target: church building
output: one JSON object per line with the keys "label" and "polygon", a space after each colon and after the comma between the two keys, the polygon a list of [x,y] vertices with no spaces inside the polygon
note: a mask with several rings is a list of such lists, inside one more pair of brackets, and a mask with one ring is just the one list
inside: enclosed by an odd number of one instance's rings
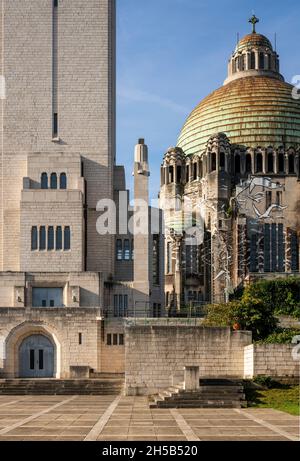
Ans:
{"label": "church building", "polygon": [[[178,139],[176,147],[169,148],[164,157],[161,172],[160,202],[165,211],[166,233],[165,256],[165,287],[166,307],[172,316],[184,307],[199,312],[204,303],[228,301],[234,290],[258,278],[269,278],[299,275],[300,205],[300,98],[295,97],[293,86],[285,82],[280,70],[279,56],[268,38],[256,31],[257,18],[253,16],[250,21],[254,30],[239,41],[228,63],[228,75],[223,86],[206,97],[193,111],[185,123]],[[191,213],[191,220],[185,219]]]}

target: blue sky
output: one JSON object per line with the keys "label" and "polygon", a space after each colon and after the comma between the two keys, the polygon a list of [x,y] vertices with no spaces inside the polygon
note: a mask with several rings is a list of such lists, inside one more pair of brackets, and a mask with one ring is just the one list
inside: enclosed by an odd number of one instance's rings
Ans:
{"label": "blue sky", "polygon": [[117,163],[126,165],[127,187],[132,190],[132,166],[134,146],[138,138],[144,137],[148,145],[151,171],[150,186],[150,196],[156,198],[159,190],[160,166],[164,153],[169,146],[175,145],[181,128],[192,109],[208,94],[223,84],[226,75],[228,59],[235,46],[238,31],[241,37],[252,31],[248,20],[253,11],[261,19],[256,30],[265,35],[273,42],[275,31],[277,35],[277,49],[280,55],[281,70],[287,82],[291,82],[292,76],[300,74],[300,4],[299,0],[270,0],[246,2],[241,0],[215,1],[189,0],[117,0]]}

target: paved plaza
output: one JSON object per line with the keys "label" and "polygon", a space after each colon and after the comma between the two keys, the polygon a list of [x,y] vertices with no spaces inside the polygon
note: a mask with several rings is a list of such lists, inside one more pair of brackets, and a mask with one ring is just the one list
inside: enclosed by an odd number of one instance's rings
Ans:
{"label": "paved plaza", "polygon": [[243,410],[227,409],[149,409],[147,397],[101,396],[2,396],[0,398],[0,441],[84,441],[213,441],[252,441],[256,440],[277,441],[299,441],[299,418],[282,412],[270,409],[247,409]]}

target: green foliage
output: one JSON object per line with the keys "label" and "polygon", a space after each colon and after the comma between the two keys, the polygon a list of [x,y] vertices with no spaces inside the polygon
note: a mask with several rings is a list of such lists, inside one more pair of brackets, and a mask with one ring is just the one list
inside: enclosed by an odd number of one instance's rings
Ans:
{"label": "green foliage", "polygon": [[269,376],[256,376],[258,377],[254,377],[253,382],[258,385],[268,389],[274,388],[278,387],[276,382]]}
{"label": "green foliage", "polygon": [[203,325],[210,327],[221,327],[232,326],[235,321],[236,321],[235,314],[237,303],[235,302],[229,302],[231,303],[214,304],[207,306],[207,316],[204,321]]}
{"label": "green foliage", "polygon": [[271,343],[277,342],[282,343],[290,342],[293,336],[297,334],[297,330],[283,329],[278,329],[278,315],[283,314],[300,317],[300,279],[292,277],[290,278],[267,281],[263,280],[249,285],[245,288],[241,297],[227,304],[215,304],[208,306],[208,310],[207,317],[204,324],[207,326],[232,326],[236,323],[240,324],[241,328],[252,331],[254,341],[263,341]]}
{"label": "green foliage", "polygon": [[235,322],[240,325],[242,329],[252,331],[254,341],[255,340],[264,339],[276,329],[278,321],[271,310],[267,308],[259,299],[250,299],[246,298],[239,301],[231,302],[227,304],[217,304],[208,306],[208,314],[203,325],[208,326],[218,326],[222,327],[229,326],[233,326]]}
{"label": "green foliage", "polygon": [[261,299],[257,298],[253,298],[249,296],[247,292],[245,292],[243,298],[238,304],[238,308],[236,312],[238,320],[241,325],[243,329],[252,331],[254,341],[258,340],[263,339],[270,335],[277,328],[278,324],[278,319],[275,315],[271,305],[265,304]]}
{"label": "green foliage", "polygon": [[278,344],[290,344],[294,336],[300,335],[300,329],[285,328],[277,328],[276,331],[275,331],[265,338],[264,340],[258,341],[259,343]]}
{"label": "green foliage", "polygon": [[249,299],[253,298],[261,300],[265,306],[272,308],[275,314],[278,315],[282,314],[289,315],[299,318],[300,316],[300,278],[290,277],[289,278],[269,280],[261,280],[246,287],[243,294],[242,299],[246,298]]}

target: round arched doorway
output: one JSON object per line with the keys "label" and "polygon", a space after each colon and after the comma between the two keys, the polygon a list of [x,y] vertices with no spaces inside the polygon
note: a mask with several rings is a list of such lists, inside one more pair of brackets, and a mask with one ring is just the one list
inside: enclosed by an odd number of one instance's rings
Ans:
{"label": "round arched doorway", "polygon": [[44,335],[37,334],[26,337],[22,342],[19,348],[19,367],[20,371],[19,376],[25,378],[52,378],[54,375],[55,349],[53,343]]}

